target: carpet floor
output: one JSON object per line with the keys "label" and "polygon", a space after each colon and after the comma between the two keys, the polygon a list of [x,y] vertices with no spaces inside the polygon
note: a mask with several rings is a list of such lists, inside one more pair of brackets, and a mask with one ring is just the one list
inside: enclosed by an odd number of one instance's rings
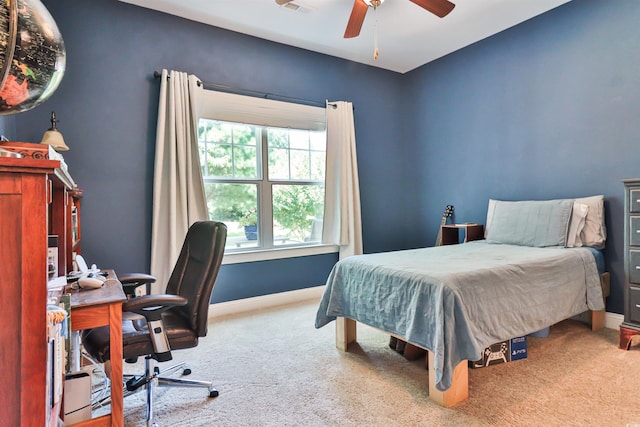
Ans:
{"label": "carpet floor", "polygon": [[[174,352],[174,361],[188,361],[194,378],[212,380],[220,392],[219,398],[209,399],[205,390],[168,388],[158,389],[155,398],[155,416],[159,426],[392,426],[640,426],[640,350],[637,346],[629,351],[618,350],[618,332],[610,329],[594,333],[585,325],[571,319],[552,326],[549,338],[528,338],[528,359],[469,371],[469,399],[452,408],[443,408],[430,401],[428,395],[428,374],[423,360],[410,362],[388,347],[388,335],[358,324],[358,341],[346,354],[335,349],[333,323],[318,330],[313,327],[317,303],[312,301],[241,315],[218,318],[210,323],[208,334],[195,349]],[[145,426],[145,395],[143,391],[125,399],[125,426]],[[132,365],[125,365],[125,372],[132,372]]]}

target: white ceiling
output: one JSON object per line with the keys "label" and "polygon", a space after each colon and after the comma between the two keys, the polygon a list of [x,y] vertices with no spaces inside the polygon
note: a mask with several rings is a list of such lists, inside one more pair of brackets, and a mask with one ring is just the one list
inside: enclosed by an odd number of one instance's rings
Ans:
{"label": "white ceiling", "polygon": [[[565,3],[571,0],[450,0],[457,5],[447,17],[439,18],[408,0],[387,0],[376,10],[369,8],[359,37],[348,39],[342,38],[353,6],[353,0],[293,0],[294,4],[302,6],[298,12],[276,4],[274,0],[119,0],[129,3],[257,37],[402,73],[410,71],[424,64],[513,26]],[[377,20],[379,57],[373,60],[374,42],[374,30]]]}

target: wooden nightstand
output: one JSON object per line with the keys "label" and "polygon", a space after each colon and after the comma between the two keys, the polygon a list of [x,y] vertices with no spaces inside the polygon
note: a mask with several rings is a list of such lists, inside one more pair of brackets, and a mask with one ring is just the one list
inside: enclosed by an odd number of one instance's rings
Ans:
{"label": "wooden nightstand", "polygon": [[484,226],[479,224],[471,223],[464,223],[460,224],[446,224],[442,225],[441,233],[442,237],[442,245],[460,244],[460,239],[459,230],[463,229],[463,243],[471,241],[484,239]]}

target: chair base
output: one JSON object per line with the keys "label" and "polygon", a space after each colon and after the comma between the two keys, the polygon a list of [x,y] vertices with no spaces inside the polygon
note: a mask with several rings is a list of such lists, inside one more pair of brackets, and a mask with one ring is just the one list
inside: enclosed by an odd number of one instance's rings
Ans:
{"label": "chair base", "polygon": [[160,374],[160,369],[156,366],[154,366],[155,362],[149,355],[145,359],[145,374],[139,376],[125,375],[125,397],[135,393],[141,390],[143,386],[146,386],[147,402],[147,417],[146,419],[147,427],[157,427],[153,415],[153,395],[155,386],[166,387],[179,387],[202,388],[207,388],[209,394],[208,397],[213,398],[217,397],[219,393],[213,386],[211,382],[172,377],[168,376],[182,370],[182,375],[187,375],[191,374],[191,370],[187,367],[185,361],[163,370],[163,375]]}

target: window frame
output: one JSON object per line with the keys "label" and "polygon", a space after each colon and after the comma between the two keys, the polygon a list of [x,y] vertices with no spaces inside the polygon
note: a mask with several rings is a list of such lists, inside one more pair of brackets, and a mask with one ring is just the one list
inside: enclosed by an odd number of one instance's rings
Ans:
{"label": "window frame", "polygon": [[324,244],[320,242],[305,242],[283,245],[273,245],[273,220],[272,191],[274,185],[324,185],[326,178],[322,182],[311,180],[297,180],[269,179],[268,158],[268,128],[296,129],[326,132],[326,116],[324,108],[215,91],[203,90],[202,95],[198,97],[197,108],[198,123],[203,119],[222,121],[255,126],[259,131],[256,137],[257,153],[262,163],[257,165],[259,177],[255,179],[233,178],[203,178],[203,183],[229,183],[256,184],[258,189],[258,225],[260,236],[260,246],[243,249],[225,250],[223,264],[230,264],[305,256],[338,252],[338,246],[333,244]]}

